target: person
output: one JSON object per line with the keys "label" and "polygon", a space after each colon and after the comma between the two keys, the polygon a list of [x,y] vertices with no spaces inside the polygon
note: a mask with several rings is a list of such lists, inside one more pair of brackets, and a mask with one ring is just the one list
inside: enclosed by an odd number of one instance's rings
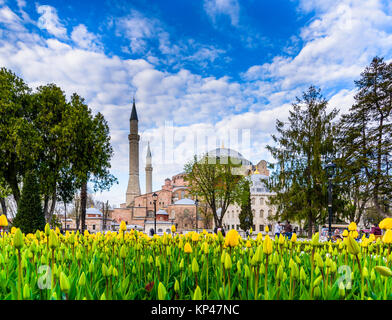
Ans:
{"label": "person", "polygon": [[279,221],[275,224],[274,229],[275,236],[279,237],[281,232],[282,232],[282,227],[281,229],[280,221]]}
{"label": "person", "polygon": [[373,233],[376,237],[376,235],[381,235],[382,233],[380,228],[379,227],[375,222],[371,229],[371,232],[369,233]]}
{"label": "person", "polygon": [[217,234],[218,230],[217,226],[215,226],[214,231],[215,234]]}
{"label": "person", "polygon": [[287,220],[284,230],[285,230],[285,236],[289,237],[287,238],[290,239],[291,239],[292,233],[292,224],[291,226],[290,221]]}
{"label": "person", "polygon": [[332,236],[333,241],[337,241],[335,240],[339,239],[343,240],[342,235],[341,237],[340,232],[338,228],[336,228],[334,232],[333,238]]}

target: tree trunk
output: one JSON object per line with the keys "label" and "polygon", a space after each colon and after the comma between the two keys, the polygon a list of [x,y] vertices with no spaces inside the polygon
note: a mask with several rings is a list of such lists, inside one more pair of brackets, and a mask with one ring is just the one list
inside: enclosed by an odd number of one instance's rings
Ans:
{"label": "tree trunk", "polygon": [[5,198],[1,197],[0,196],[0,201],[2,209],[2,213],[7,217],[7,208],[5,200]]}
{"label": "tree trunk", "polygon": [[56,193],[54,193],[52,197],[52,200],[50,208],[48,215],[48,221],[49,225],[51,225],[53,214],[55,208],[56,202]]}
{"label": "tree trunk", "polygon": [[84,233],[85,227],[86,210],[87,200],[87,181],[85,184],[84,182],[81,188],[81,212],[81,232]]}

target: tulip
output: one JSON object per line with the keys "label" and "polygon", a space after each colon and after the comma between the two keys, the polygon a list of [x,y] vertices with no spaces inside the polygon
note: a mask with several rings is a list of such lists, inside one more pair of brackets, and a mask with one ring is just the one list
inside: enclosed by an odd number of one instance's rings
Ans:
{"label": "tulip", "polygon": [[193,298],[193,300],[202,300],[202,293],[199,286],[197,286],[194,293]]}
{"label": "tulip", "polygon": [[357,230],[357,226],[355,222],[351,222],[348,227],[349,231],[356,231]]}
{"label": "tulip", "polygon": [[0,227],[6,227],[8,226],[8,222],[6,217],[4,214],[0,216]]}
{"label": "tulip", "polygon": [[187,242],[184,247],[184,252],[187,253],[192,253],[192,249],[191,245]]}
{"label": "tulip", "polygon": [[162,282],[159,282],[158,289],[158,299],[161,300],[166,300],[166,298],[167,292],[165,287]]}
{"label": "tulip", "polygon": [[392,218],[387,218],[383,219],[379,224],[379,226],[381,229],[385,229],[387,230],[392,229]]}
{"label": "tulip", "polygon": [[61,291],[63,291],[67,296],[70,289],[70,285],[68,277],[66,276],[64,272],[61,272],[60,277],[60,285]]}
{"label": "tulip", "polygon": [[172,225],[171,228],[171,232],[174,234],[176,232],[176,228],[175,225]]}
{"label": "tulip", "polygon": [[270,236],[266,235],[263,243],[263,250],[264,254],[269,255],[272,253],[272,240],[268,237]]}
{"label": "tulip", "polygon": [[389,244],[392,243],[392,230],[390,229],[388,229],[385,233],[382,239],[382,240],[385,244]]}
{"label": "tulip", "polygon": [[238,245],[239,241],[239,236],[237,231],[233,229],[227,233],[225,240],[225,245],[229,247],[234,247]]}

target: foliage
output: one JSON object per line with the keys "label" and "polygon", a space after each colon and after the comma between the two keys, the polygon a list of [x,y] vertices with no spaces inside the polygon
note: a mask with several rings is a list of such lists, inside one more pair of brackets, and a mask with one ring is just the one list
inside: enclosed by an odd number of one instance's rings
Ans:
{"label": "foliage", "polygon": [[240,227],[242,230],[247,231],[253,226],[253,215],[251,206],[250,187],[251,182],[247,179],[246,179],[242,188],[242,194],[240,198],[240,203],[241,211],[239,215]]}
{"label": "foliage", "polygon": [[18,210],[16,216],[12,222],[13,226],[20,228],[23,232],[28,233],[33,233],[39,230],[43,230],[45,223],[45,218],[41,203],[41,199],[39,193],[39,186],[37,177],[34,171],[30,171],[25,175],[24,183],[20,200],[18,204]]}
{"label": "foliage", "polygon": [[332,122],[339,111],[335,109],[327,113],[327,102],[321,94],[320,90],[312,86],[292,105],[287,125],[280,120],[276,120],[276,128],[278,135],[272,135],[276,146],[267,146],[275,161],[272,167],[277,167],[266,184],[268,189],[272,192],[276,192],[276,196],[270,198],[270,203],[277,206],[277,218],[282,220],[303,221],[309,226],[308,231],[311,235],[314,224],[325,220],[326,213],[327,175],[324,168],[333,150],[333,142],[334,126]]}
{"label": "foliage", "polygon": [[216,226],[221,227],[224,215],[229,205],[240,201],[241,189],[241,182],[245,177],[235,171],[241,168],[241,164],[237,164],[235,159],[230,157],[219,159],[205,155],[199,161],[195,155],[193,160],[186,164],[184,169],[186,174],[185,180],[187,181],[192,194],[207,203],[212,212]]}

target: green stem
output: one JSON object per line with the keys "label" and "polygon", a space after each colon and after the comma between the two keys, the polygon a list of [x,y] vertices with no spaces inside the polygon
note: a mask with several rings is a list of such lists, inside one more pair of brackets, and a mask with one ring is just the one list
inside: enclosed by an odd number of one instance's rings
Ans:
{"label": "green stem", "polygon": [[268,289],[267,285],[268,281],[268,255],[266,255],[266,263],[265,267],[264,282],[264,292],[265,300],[268,300]]}
{"label": "green stem", "polygon": [[22,300],[22,269],[21,256],[20,249],[18,249],[18,300]]}

